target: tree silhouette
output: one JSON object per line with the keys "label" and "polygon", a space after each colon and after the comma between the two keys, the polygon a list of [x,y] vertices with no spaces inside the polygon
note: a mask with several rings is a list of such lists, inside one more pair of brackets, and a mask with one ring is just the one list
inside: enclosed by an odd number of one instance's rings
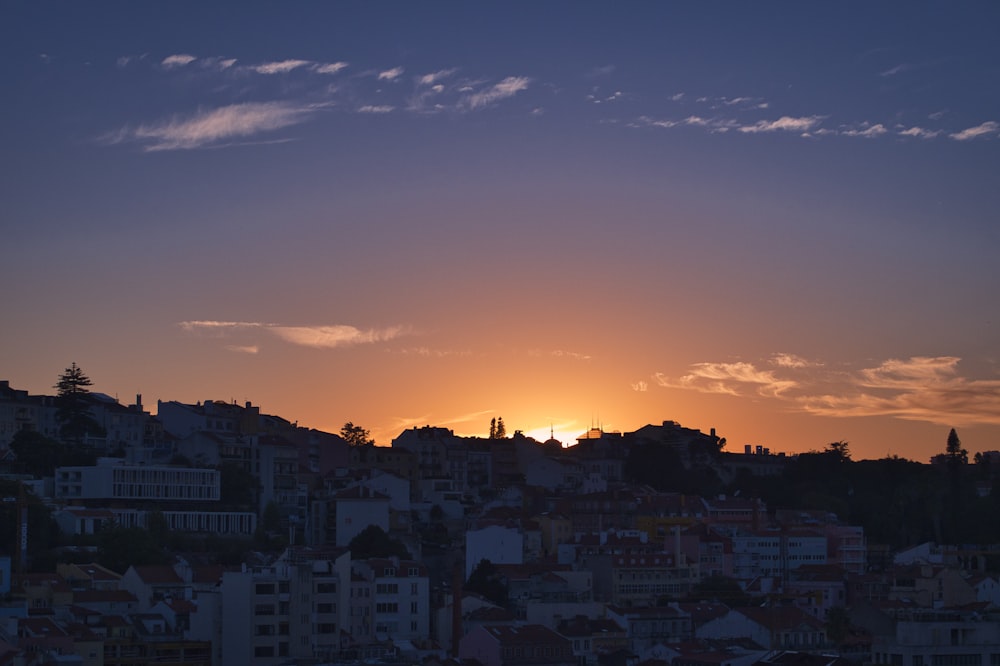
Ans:
{"label": "tree silhouette", "polygon": [[465,589],[479,594],[499,606],[506,607],[508,603],[508,587],[503,581],[495,565],[488,559],[482,559],[471,572],[468,580],[465,585]]}
{"label": "tree silhouette", "polygon": [[348,545],[351,555],[351,559],[385,558],[395,556],[405,559],[411,559],[411,555],[403,543],[391,537],[380,527],[376,525],[369,525],[352,539]]}
{"label": "tree silhouette", "polygon": [[369,446],[375,444],[375,440],[370,437],[370,431],[360,426],[355,425],[350,421],[345,423],[340,432],[340,436],[347,442],[349,446]]}
{"label": "tree silhouette", "polygon": [[968,462],[968,453],[966,449],[962,448],[960,440],[955,429],[953,427],[949,433],[946,445],[946,456],[949,463],[952,466],[966,465]]}
{"label": "tree silhouette", "polygon": [[506,436],[506,429],[502,417],[498,417],[497,419],[495,437],[497,439],[504,439]]}
{"label": "tree silhouette", "polygon": [[88,435],[105,436],[103,429],[90,414],[90,392],[88,387],[92,385],[92,381],[74,362],[60,376],[55,387],[58,391],[56,399],[56,419],[60,424],[60,434],[63,439],[79,444]]}

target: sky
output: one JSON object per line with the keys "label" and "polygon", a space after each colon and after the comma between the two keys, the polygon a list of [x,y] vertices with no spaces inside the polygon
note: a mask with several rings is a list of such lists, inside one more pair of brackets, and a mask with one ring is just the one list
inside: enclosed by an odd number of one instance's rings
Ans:
{"label": "sky", "polygon": [[1000,449],[1000,73],[999,6],[996,2],[551,2],[134,3],[3,2],[0,9],[0,378],[34,394],[50,394],[61,371],[77,362],[99,391],[156,411],[156,400],[249,402],[303,426],[336,432],[348,421],[365,427],[384,446],[406,428],[429,425],[485,436],[493,416],[533,437],[570,442],[591,427],[624,432],[669,420],[726,438],[728,452],[752,443],[791,454],[846,440],[855,459],[895,455],[924,462],[943,449],[953,426],[969,452]]}

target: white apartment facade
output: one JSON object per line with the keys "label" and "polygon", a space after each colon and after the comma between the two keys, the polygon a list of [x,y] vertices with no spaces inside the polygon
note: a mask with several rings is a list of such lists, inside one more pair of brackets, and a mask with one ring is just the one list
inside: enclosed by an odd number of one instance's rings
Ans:
{"label": "white apartment facade", "polygon": [[280,561],[266,567],[244,567],[242,571],[224,573],[222,581],[222,661],[226,664],[255,664],[266,666],[297,660],[332,660],[342,649],[342,631],[347,632],[349,627],[350,553],[342,548],[325,552],[304,550],[287,552]]}
{"label": "white apartment facade", "polygon": [[352,586],[352,608],[358,624],[369,627],[371,631],[364,631],[353,637],[359,642],[393,640],[427,640],[430,636],[430,586],[428,572],[425,566],[416,561],[393,558],[383,559],[356,560],[352,564],[353,581]]}
{"label": "white apartment facade", "polygon": [[208,502],[220,500],[220,474],[218,470],[201,468],[190,468],[161,465],[128,465],[119,459],[101,458],[95,466],[58,467],[55,472],[55,499],[62,500],[104,499],[109,500],[195,501]]}

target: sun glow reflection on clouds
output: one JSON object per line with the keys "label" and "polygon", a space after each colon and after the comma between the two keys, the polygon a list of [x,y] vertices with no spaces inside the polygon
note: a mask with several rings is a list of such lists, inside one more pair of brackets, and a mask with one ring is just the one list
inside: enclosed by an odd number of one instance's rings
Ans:
{"label": "sun glow reflection on clouds", "polygon": [[[253,322],[204,321],[185,321],[178,324],[183,330],[194,333],[205,331],[218,336],[225,336],[242,331],[263,331],[291,344],[319,349],[331,349],[344,346],[390,341],[408,333],[408,328],[401,326],[364,330],[348,325],[294,326]],[[255,345],[234,346],[226,347],[233,350],[258,352],[259,348]]]}
{"label": "sun glow reflection on clouds", "polygon": [[825,364],[809,362],[787,354],[777,354],[770,360],[780,371],[759,368],[748,362],[694,364],[688,374],[674,380],[659,373],[653,376],[658,385],[667,388],[746,397],[748,388],[754,394],[783,402],[788,409],[825,417],[865,417],[880,416],[945,425],[1000,425],[1000,379],[972,379],[958,375],[959,358],[951,356],[890,359],[877,366],[854,371],[829,369]]}

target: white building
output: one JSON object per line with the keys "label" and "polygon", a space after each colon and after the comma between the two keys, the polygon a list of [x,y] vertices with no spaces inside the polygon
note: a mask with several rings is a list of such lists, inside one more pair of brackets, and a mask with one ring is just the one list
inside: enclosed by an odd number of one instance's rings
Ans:
{"label": "white building", "polygon": [[894,635],[874,637],[872,648],[872,663],[900,666],[994,666],[1000,659],[1000,621],[972,617],[954,612],[925,611],[897,621]]}
{"label": "white building", "polygon": [[[368,614],[358,612],[359,617],[370,617],[371,634],[367,638],[377,641],[427,640],[430,636],[430,587],[427,569],[419,562],[395,558],[360,560],[352,562],[353,583],[351,588],[357,597],[351,601],[354,609],[369,608]],[[363,642],[359,636],[355,636],[356,641]]]}
{"label": "white building", "polygon": [[826,536],[817,532],[805,530],[766,530],[752,531],[734,530],[730,532],[733,550],[733,566],[735,578],[745,581],[760,577],[773,577],[785,580],[790,572],[805,564],[828,564],[828,545]]}
{"label": "white building", "polygon": [[332,660],[342,648],[341,633],[349,626],[350,556],[347,550],[317,551],[299,549],[286,552],[282,559],[267,567],[244,567],[242,571],[224,573],[222,580],[222,664],[254,664],[265,666],[296,660]]}
{"label": "white building", "polygon": [[371,525],[375,525],[388,533],[390,525],[389,514],[390,498],[363,486],[357,486],[337,493],[333,500],[335,532],[335,544],[339,547],[346,547],[354,537]]}
{"label": "white building", "polygon": [[466,580],[482,559],[488,560],[493,564],[524,564],[524,538],[518,528],[495,525],[490,525],[480,529],[466,531],[466,552],[465,575]]}
{"label": "white building", "polygon": [[179,467],[163,465],[129,465],[116,458],[101,458],[95,466],[58,467],[55,472],[55,498],[61,500],[96,499],[212,502],[220,500],[220,472],[213,469]]}

